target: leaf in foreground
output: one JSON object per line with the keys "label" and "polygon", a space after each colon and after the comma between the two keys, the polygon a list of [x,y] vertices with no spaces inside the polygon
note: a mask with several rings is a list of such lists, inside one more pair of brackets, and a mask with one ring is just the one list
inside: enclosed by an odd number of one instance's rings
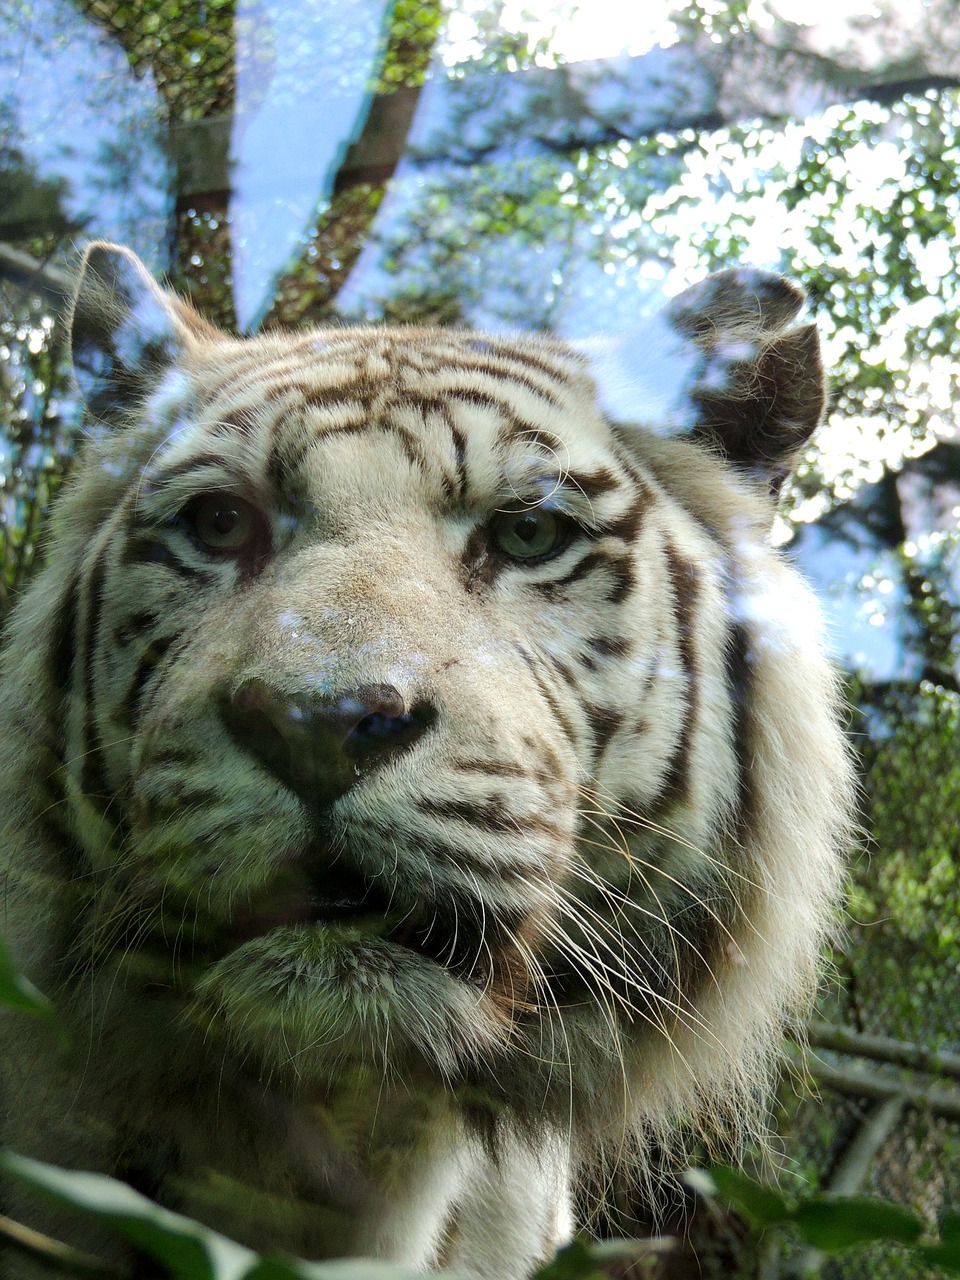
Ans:
{"label": "leaf in foreground", "polygon": [[924,1225],[917,1215],[896,1204],[869,1197],[852,1197],[846,1198],[812,1197],[799,1204],[792,1218],[806,1242],[828,1252],[835,1252],[854,1245],[883,1240],[887,1240],[914,1245],[924,1232]]}
{"label": "leaf in foreground", "polygon": [[535,1272],[531,1280],[607,1280],[608,1273],[604,1268],[612,1261],[637,1259],[667,1252],[674,1247],[674,1241],[667,1237],[647,1240],[610,1240],[598,1242],[588,1242],[577,1239],[559,1250],[553,1259]]}
{"label": "leaf in foreground", "polygon": [[731,1167],[719,1166],[709,1170],[709,1176],[718,1192],[742,1211],[756,1226],[765,1226],[788,1221],[791,1217],[791,1211],[784,1197],[776,1190],[752,1179]]}
{"label": "leaf in foreground", "polygon": [[954,1243],[940,1243],[919,1248],[916,1252],[916,1257],[921,1264],[932,1269],[939,1270],[955,1274],[960,1274],[960,1244]]}
{"label": "leaf in foreground", "polygon": [[53,1005],[30,981],[18,973],[5,940],[0,937],[0,1003],[20,1011],[56,1022],[56,1013]]}
{"label": "leaf in foreground", "polygon": [[250,1250],[188,1218],[161,1207],[123,1183],[101,1174],[70,1171],[5,1151],[0,1154],[0,1169],[55,1201],[103,1222],[129,1243],[168,1269],[175,1280],[417,1280],[412,1273],[381,1263],[356,1258],[314,1264],[295,1259],[261,1257]]}
{"label": "leaf in foreground", "polygon": [[960,1213],[948,1211],[942,1215],[939,1224],[939,1233],[943,1244],[955,1247],[960,1257]]}

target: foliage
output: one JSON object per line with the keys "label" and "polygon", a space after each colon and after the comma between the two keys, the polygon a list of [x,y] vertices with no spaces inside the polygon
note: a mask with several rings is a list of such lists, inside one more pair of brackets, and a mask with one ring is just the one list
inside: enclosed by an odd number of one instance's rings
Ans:
{"label": "foliage", "polygon": [[[413,1273],[392,1265],[369,1260],[348,1259],[317,1263],[289,1257],[260,1255],[189,1218],[163,1208],[124,1183],[101,1174],[67,1170],[0,1149],[0,1171],[56,1203],[101,1224],[135,1250],[137,1255],[160,1265],[171,1280],[413,1280]],[[610,1240],[598,1243],[574,1240],[538,1271],[530,1280],[605,1280],[604,1264],[616,1259],[649,1257],[653,1251],[648,1242]],[[19,1232],[18,1224],[0,1218],[0,1244],[29,1242],[27,1251],[50,1270],[94,1280],[128,1274],[43,1236]],[[0,936],[0,1007],[42,1018],[56,1025],[57,1015],[50,1001],[17,971],[4,939]]]}
{"label": "foliage", "polygon": [[443,12],[438,0],[396,0],[390,14],[385,53],[375,86],[376,92],[385,93],[402,86],[414,87],[422,84],[428,73],[435,43],[442,29]]}
{"label": "foliage", "polygon": [[929,1044],[952,1037],[956,992],[944,975],[955,969],[960,936],[960,836],[955,815],[960,811],[960,760],[956,751],[960,724],[960,694],[925,682],[918,689],[858,690],[864,709],[858,722],[863,765],[863,802],[866,825],[873,836],[865,858],[854,865],[849,928],[838,960],[855,1000],[854,1011],[864,1029],[888,1032],[892,1026],[901,1038]]}
{"label": "foliage", "polygon": [[371,1261],[339,1261],[321,1264],[286,1258],[262,1256],[181,1215],[165,1210],[120,1181],[99,1174],[67,1171],[8,1152],[0,1156],[0,1169],[51,1199],[105,1225],[143,1256],[160,1265],[175,1280],[413,1280],[412,1273]]}
{"label": "foliage", "polygon": [[[64,398],[63,331],[40,300],[15,298],[10,290],[9,307],[0,312],[0,462],[0,617],[32,568],[42,519],[71,459],[75,444],[75,418],[68,398]],[[6,291],[0,288],[0,304]]]}
{"label": "foliage", "polygon": [[805,1243],[825,1253],[836,1253],[855,1247],[881,1241],[913,1246],[915,1259],[920,1264],[960,1273],[960,1215],[946,1213],[939,1222],[939,1239],[920,1243],[926,1233],[926,1224],[919,1216],[897,1204],[871,1197],[834,1197],[812,1194],[789,1201],[777,1191],[731,1168],[719,1167],[711,1171],[710,1178],[717,1192],[740,1210],[759,1228],[792,1227]]}
{"label": "foliage", "polygon": [[[826,336],[834,385],[834,413],[847,424],[850,458],[831,480],[836,499],[848,497],[857,483],[880,477],[880,468],[865,469],[852,433],[860,424],[885,446],[886,457],[894,464],[925,441],[928,419],[949,410],[950,357],[956,342],[960,285],[952,240],[960,207],[957,192],[960,188],[960,100],[956,91],[906,97],[889,107],[860,103],[830,109],[820,117],[775,128],[747,125],[706,136],[687,162],[703,181],[681,181],[657,203],[661,228],[673,238],[692,221],[682,215],[695,204],[701,216],[683,252],[700,270],[776,252],[784,269],[804,284],[816,305],[818,322]],[[801,493],[810,498],[823,482],[818,467],[808,468]],[[705,186],[710,216],[703,219]]]}
{"label": "foliage", "polygon": [[18,972],[4,940],[0,937],[0,1003],[12,1009],[51,1021],[56,1021],[56,1014],[52,1004],[29,980]]}
{"label": "foliage", "polygon": [[[79,0],[81,6],[123,46],[136,73],[151,71],[168,110],[175,119],[188,120],[229,112],[236,92],[234,68],[236,0],[205,0],[198,13],[197,6],[176,0]],[[269,38],[261,56],[269,57]]]}

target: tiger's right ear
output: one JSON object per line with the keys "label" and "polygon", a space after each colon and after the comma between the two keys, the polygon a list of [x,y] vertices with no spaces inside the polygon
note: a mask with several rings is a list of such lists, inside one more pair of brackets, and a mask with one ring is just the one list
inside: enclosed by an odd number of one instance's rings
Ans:
{"label": "tiger's right ear", "polygon": [[635,426],[697,443],[728,462],[733,470],[765,487],[775,500],[806,442],[821,420],[825,403],[825,381],[815,326],[796,322],[806,300],[801,290],[776,273],[742,266],[714,273],[672,299],[665,308],[608,340],[579,344],[590,360],[602,408],[626,440]]}
{"label": "tiger's right ear", "polygon": [[168,368],[177,363],[192,340],[217,337],[217,331],[180,300],[162,290],[135,254],[117,245],[97,241],[87,248],[82,262],[71,313],[70,331],[73,362],[77,384],[92,416],[105,422],[115,421],[153,388]]}

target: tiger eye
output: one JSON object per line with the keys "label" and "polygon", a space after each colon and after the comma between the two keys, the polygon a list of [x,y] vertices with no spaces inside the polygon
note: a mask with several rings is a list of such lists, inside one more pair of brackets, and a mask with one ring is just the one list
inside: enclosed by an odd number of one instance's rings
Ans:
{"label": "tiger eye", "polygon": [[519,511],[501,512],[496,514],[489,525],[494,544],[506,555],[515,560],[534,560],[541,559],[559,550],[569,539],[570,523],[556,512],[540,507]]}
{"label": "tiger eye", "polygon": [[185,513],[192,530],[205,549],[216,552],[239,552],[250,546],[259,534],[261,519],[258,510],[243,499],[227,494],[215,493],[201,496],[192,502]]}

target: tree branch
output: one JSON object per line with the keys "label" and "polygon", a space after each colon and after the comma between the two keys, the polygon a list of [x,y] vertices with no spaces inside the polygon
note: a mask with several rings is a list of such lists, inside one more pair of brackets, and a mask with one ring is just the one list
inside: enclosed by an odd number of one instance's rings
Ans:
{"label": "tree branch", "polygon": [[960,1079],[960,1054],[944,1050],[933,1050],[884,1036],[860,1033],[827,1022],[812,1022],[806,1026],[807,1041],[811,1046],[914,1069],[936,1076]]}
{"label": "tree branch", "polygon": [[[467,71],[458,76],[435,74],[421,89],[404,87],[373,99],[365,127],[346,155],[335,180],[339,189],[391,175],[405,153],[416,163],[467,165],[524,155],[568,152],[690,129],[716,129],[756,117],[776,121],[800,112],[808,115],[837,103],[869,100],[889,105],[909,93],[960,87],[960,76],[946,75],[914,58],[909,67],[857,68],[798,47],[769,48],[747,35],[719,44],[686,41],[645,53],[514,72]],[[179,201],[230,189],[229,150],[232,118],[210,118],[176,125],[172,131]]]}
{"label": "tree branch", "polygon": [[804,1064],[808,1073],[819,1086],[850,1096],[881,1101],[901,1096],[906,1104],[927,1109],[935,1114],[951,1120],[960,1120],[960,1089],[938,1087],[906,1071],[888,1076],[859,1067],[838,1067],[810,1057]]}
{"label": "tree branch", "polygon": [[42,294],[55,304],[62,304],[72,296],[74,284],[73,276],[58,269],[44,265],[30,256],[0,241],[0,278],[8,280],[28,291]]}
{"label": "tree branch", "polygon": [[867,1182],[872,1165],[879,1152],[898,1124],[906,1107],[906,1099],[902,1093],[893,1095],[876,1105],[864,1119],[839,1161],[827,1188],[831,1194],[849,1196],[857,1194]]}
{"label": "tree branch", "polygon": [[[906,1099],[901,1092],[879,1103],[864,1119],[843,1154],[826,1189],[831,1195],[844,1196],[856,1195],[867,1182],[872,1164],[900,1120],[906,1105]],[[825,1255],[813,1246],[804,1250],[791,1270],[792,1275],[806,1277],[820,1272]]]}

